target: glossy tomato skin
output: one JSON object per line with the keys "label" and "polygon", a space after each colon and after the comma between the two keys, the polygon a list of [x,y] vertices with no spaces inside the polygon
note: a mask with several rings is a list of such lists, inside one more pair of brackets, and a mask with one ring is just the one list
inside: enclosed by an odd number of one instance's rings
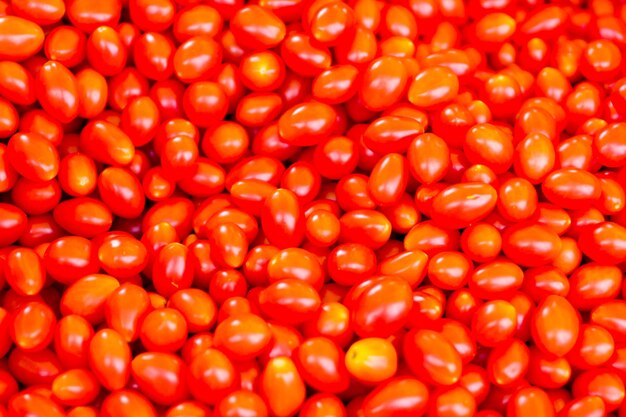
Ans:
{"label": "glossy tomato skin", "polygon": [[129,347],[120,334],[113,330],[106,329],[100,331],[94,335],[90,342],[88,356],[89,364],[99,382],[106,388],[112,390],[124,388],[130,376],[131,352]]}
{"label": "glossy tomato skin", "polygon": [[[422,416],[426,411],[429,398],[429,393],[427,387],[422,382],[415,378],[411,377],[396,377],[379,386],[364,398],[361,408],[364,416],[392,416],[398,413],[408,412],[416,416]],[[402,405],[405,401],[411,406],[407,407]]]}
{"label": "glossy tomato skin", "polygon": [[186,382],[186,372],[187,368],[182,359],[170,354],[153,352],[140,354],[134,358],[131,364],[131,374],[133,378],[137,383],[140,389],[150,400],[162,405],[173,405],[187,398],[188,396],[188,390]]}
{"label": "glossy tomato skin", "polygon": [[314,387],[324,392],[337,393],[344,391],[349,385],[349,377],[348,372],[344,363],[344,353],[342,349],[329,339],[321,337],[315,337],[307,340],[300,344],[294,352],[294,360],[302,377],[307,384]]}
{"label": "glossy tomato skin", "polygon": [[215,330],[215,335],[214,342],[216,346],[229,355],[229,357],[241,360],[251,359],[258,355],[270,343],[271,337],[271,331],[267,324],[263,319],[256,315],[243,313],[235,315],[225,319],[218,324]]}
{"label": "glossy tomato skin", "polygon": [[[214,404],[223,398],[229,393],[235,390],[239,381],[239,376],[228,357],[216,349],[210,348],[201,353],[194,358],[189,365],[189,386],[192,396],[203,403]],[[211,395],[205,395],[210,389]]]}
{"label": "glossy tomato skin", "polygon": [[[306,388],[304,383],[297,370],[296,366],[290,358],[284,357],[278,357],[270,360],[266,366],[260,378],[260,388],[262,396],[265,398],[269,410],[276,415],[290,415],[298,410],[304,402],[306,394]],[[289,394],[287,397],[284,396],[285,392]]]}
{"label": "glossy tomato skin", "polygon": [[462,0],[252,0],[0,0],[0,155],[0,417],[604,417],[626,417],[626,282],[626,72],[626,5],[605,0],[569,2]]}
{"label": "glossy tomato skin", "polygon": [[459,380],[462,370],[461,358],[450,342],[437,332],[430,330],[412,330],[405,336],[403,350],[405,357],[409,359],[409,366],[414,373],[427,381],[440,385],[450,385],[455,384]]}
{"label": "glossy tomato skin", "polygon": [[495,206],[497,195],[495,189],[488,184],[474,183],[465,183],[451,186],[443,190],[434,197],[432,204],[432,221],[450,228],[463,228],[487,216]]}
{"label": "glossy tomato skin", "polygon": [[413,302],[410,286],[406,281],[399,278],[387,277],[380,277],[362,283],[356,291],[354,302],[352,306],[352,322],[355,333],[362,337],[374,336],[381,337],[387,337],[399,330],[407,322]]}
{"label": "glossy tomato skin", "polygon": [[[531,329],[533,333],[533,339],[539,348],[547,353],[551,353],[557,356],[562,356],[569,352],[574,346],[580,329],[580,318],[579,314],[565,298],[555,295],[549,295],[538,305],[533,315],[533,320],[531,325]],[[561,318],[558,323],[546,318],[552,314],[557,314]]]}

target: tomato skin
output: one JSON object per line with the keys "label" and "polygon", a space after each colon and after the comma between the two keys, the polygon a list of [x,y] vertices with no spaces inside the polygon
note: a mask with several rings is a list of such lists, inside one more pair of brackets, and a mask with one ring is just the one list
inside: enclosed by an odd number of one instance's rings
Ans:
{"label": "tomato skin", "polygon": [[608,370],[598,369],[584,372],[579,375],[573,383],[572,390],[575,397],[580,397],[588,395],[594,395],[602,398],[608,412],[616,410],[623,401],[624,395],[624,383],[615,372]]}
{"label": "tomato skin", "polygon": [[101,416],[106,417],[120,416],[121,417],[130,417],[131,415],[135,415],[139,417],[156,417],[157,415],[153,405],[141,394],[132,390],[119,390],[108,395],[103,401],[100,412]]}
{"label": "tomato skin", "polygon": [[189,249],[180,243],[172,242],[161,248],[156,255],[152,269],[152,275],[156,290],[162,295],[169,296],[175,293],[178,289],[189,288],[193,280],[193,269],[189,261]]}
{"label": "tomato skin", "polygon": [[436,195],[432,202],[432,218],[434,222],[446,227],[453,228],[463,228],[487,216],[495,206],[497,197],[496,190],[488,184],[474,183],[466,183],[449,186]]}
{"label": "tomato skin", "polygon": [[622,327],[621,318],[626,312],[626,304],[621,300],[611,300],[595,307],[591,312],[590,323],[599,325],[609,331],[616,343],[620,343],[626,340],[626,328]]}
{"label": "tomato skin", "polygon": [[110,276],[103,274],[92,274],[84,277],[76,281],[69,286],[63,295],[60,302],[60,307],[62,314],[66,315],[71,314],[76,314],[88,320],[92,325],[96,325],[104,321],[105,313],[105,304],[108,298],[120,285],[118,280]]}
{"label": "tomato skin", "polygon": [[618,295],[621,282],[621,272],[614,266],[606,266],[594,263],[588,263],[574,270],[570,278],[571,289],[567,297],[575,308],[582,310],[587,310],[591,309],[597,305],[614,298]]}
{"label": "tomato skin", "polygon": [[389,154],[381,158],[371,172],[368,187],[374,201],[380,205],[385,206],[397,203],[404,193],[408,180],[408,170],[406,160],[402,155],[396,154]]}
{"label": "tomato skin", "polygon": [[469,280],[469,288],[475,295],[481,298],[491,300],[502,298],[513,295],[514,292],[521,287],[523,280],[523,272],[520,267],[513,263],[504,259],[495,259],[497,260],[483,264],[475,269],[470,275]]}
{"label": "tomato skin", "polygon": [[77,236],[64,236],[52,241],[46,250],[43,257],[44,265],[48,274],[55,280],[63,284],[70,284],[85,276],[98,272],[99,267],[96,248],[92,245],[91,241],[83,237]]}
{"label": "tomato skin", "polygon": [[265,321],[257,315],[244,313],[235,315],[225,319],[218,324],[215,330],[214,337],[215,346],[225,352],[231,358],[239,360],[243,360],[252,359],[265,349],[270,342],[271,338],[271,333],[270,329]]}
{"label": "tomato skin", "polygon": [[108,326],[112,329],[117,331],[127,343],[133,342],[139,338],[140,323],[145,317],[151,309],[151,307],[148,293],[142,288],[134,284],[126,282],[113,290],[105,301],[104,310],[105,319]]}
{"label": "tomato skin", "polygon": [[423,133],[425,129],[424,125],[417,120],[402,116],[385,116],[376,120],[369,125],[363,133],[363,144],[369,149],[377,153],[383,154],[387,152],[393,152],[404,153],[408,148],[415,137]]}
{"label": "tomato skin", "polygon": [[417,287],[426,276],[427,270],[428,255],[424,252],[420,250],[414,250],[410,251],[405,251],[389,257],[378,264],[378,272],[384,275],[399,276],[405,279],[409,284],[413,288]]}
{"label": "tomato skin", "polygon": [[409,88],[408,95],[409,101],[415,105],[422,108],[430,108],[450,101],[458,94],[459,86],[459,81],[457,75],[447,68],[434,67],[428,68],[420,72],[413,80]]}
{"label": "tomato skin", "polygon": [[511,303],[501,300],[487,301],[479,307],[477,309],[472,320],[472,332],[477,342],[484,346],[495,346],[511,338],[517,329],[517,317],[515,308]]}
{"label": "tomato skin", "polygon": [[67,200],[57,205],[53,211],[54,220],[64,229],[74,235],[88,238],[92,238],[99,234],[107,231],[111,228],[113,221],[112,213],[108,206],[99,200],[88,197],[79,197],[73,199]]}
{"label": "tomato skin", "polygon": [[395,277],[380,277],[361,283],[361,293],[357,295],[351,307],[352,311],[352,325],[355,333],[361,337],[387,337],[399,330],[406,324],[413,304],[413,300],[410,286],[405,280]]}
{"label": "tomato skin", "polygon": [[261,291],[259,298],[259,306],[262,312],[272,319],[284,324],[291,324],[302,323],[312,318],[319,308],[321,303],[319,295],[311,285],[299,280],[291,279],[285,279],[270,285]]}
{"label": "tomato skin", "polygon": [[45,271],[43,267],[43,261],[34,250],[23,248],[19,248],[10,252],[5,261],[5,268],[4,275],[8,285],[21,295],[29,296],[38,294],[43,288],[45,281]]}
{"label": "tomato skin", "polygon": [[49,181],[56,177],[59,171],[59,156],[55,147],[45,138],[37,133],[19,133],[12,136],[8,143],[6,151],[13,167],[19,174],[28,179],[35,181]]}
{"label": "tomato skin", "polygon": [[599,180],[588,172],[577,169],[562,169],[553,171],[546,178],[542,185],[542,190],[547,199],[554,204],[567,209],[580,209],[597,200],[600,196],[601,191]]}
{"label": "tomato skin", "polygon": [[87,367],[88,359],[88,351],[90,342],[94,334],[94,330],[87,320],[77,315],[69,315],[60,319],[57,323],[55,331],[54,344],[54,350],[60,362],[67,368],[82,368]]}
{"label": "tomato skin", "polygon": [[[232,363],[226,355],[215,349],[210,348],[195,356],[189,365],[189,386],[192,396],[203,403],[211,404],[215,404],[231,392],[235,390],[238,383],[239,376]],[[210,391],[210,395],[206,394]]]}
{"label": "tomato skin", "polygon": [[145,206],[145,199],[138,179],[131,173],[121,168],[110,167],[102,171],[98,179],[98,189],[101,197],[112,210],[115,215],[126,218],[135,218],[142,212]]}
{"label": "tomato skin", "polygon": [[438,136],[430,133],[426,133],[418,136],[411,142],[408,152],[409,168],[414,178],[423,184],[429,185],[435,183],[444,177],[449,169],[450,165],[450,151],[446,142]]}
{"label": "tomato skin", "polygon": [[606,414],[606,408],[604,403],[600,397],[594,396],[586,396],[571,401],[563,408],[562,412],[564,416],[569,417],[582,416],[586,415],[591,416],[600,416]]}
{"label": "tomato skin", "polygon": [[351,375],[359,381],[370,384],[384,381],[395,375],[397,368],[397,354],[394,346],[387,340],[379,338],[364,338],[352,344],[346,353],[346,367]]}
{"label": "tomato skin", "polygon": [[623,71],[626,6],[605,0],[548,4],[534,0],[401,0],[257,0],[0,0],[0,139],[0,252],[0,417],[556,417],[626,417],[626,281],[626,79]]}
{"label": "tomato skin", "polygon": [[195,333],[209,330],[213,325],[216,318],[217,308],[213,299],[205,292],[196,288],[182,289],[173,294],[169,299],[167,306],[178,310],[184,317],[187,323],[189,332]]}
{"label": "tomato skin", "polygon": [[[266,405],[262,398],[257,394],[253,392],[245,390],[237,390],[222,399],[215,409],[215,415],[221,417],[225,417],[233,415],[248,415],[252,417],[268,417],[268,410]],[[210,416],[208,410],[206,416]],[[182,413],[180,417],[183,417]]]}
{"label": "tomato skin", "polygon": [[341,226],[340,241],[345,242],[350,242],[361,243],[373,249],[377,249],[384,245],[389,240],[392,230],[390,221],[381,213],[371,210],[353,210],[343,215],[340,219]]}
{"label": "tomato skin", "polygon": [[549,416],[555,416],[554,410],[547,394],[542,389],[531,387],[523,388],[515,393],[510,400],[507,409],[507,415],[516,416],[529,415],[525,413],[532,413],[536,415]]}
{"label": "tomato skin", "polygon": [[64,415],[63,409],[51,399],[36,393],[21,393],[11,398],[7,406],[8,413],[15,415],[27,415],[40,416],[49,415],[52,417],[60,417]]}
{"label": "tomato skin", "polygon": [[36,54],[40,50],[43,45],[44,39],[44,34],[42,28],[36,23],[21,17],[13,16],[3,16],[0,20],[0,33],[3,34],[0,46],[0,56],[2,60],[16,61],[16,62],[25,60]]}
{"label": "tomato skin", "polygon": [[270,359],[265,368],[261,376],[260,387],[261,393],[265,400],[271,413],[279,417],[287,417],[294,414],[301,406],[304,402],[305,398],[305,385],[299,374],[295,365],[291,359],[286,357],[279,357]]}
{"label": "tomato skin", "polygon": [[188,397],[188,390],[185,377],[186,366],[182,360],[176,356],[164,353],[151,352],[149,353],[143,353],[134,357],[131,363],[131,374],[133,378],[137,383],[142,393],[149,399],[159,404],[168,405],[172,405],[180,402]]}
{"label": "tomato skin", "polygon": [[[555,295],[549,295],[538,305],[533,315],[531,327],[533,335],[533,339],[538,347],[543,351],[547,353],[551,353],[557,356],[564,356],[573,348],[579,333],[580,325],[580,318],[579,314],[565,298]],[[557,313],[560,318],[558,323],[548,319],[547,316]]]}
{"label": "tomato skin", "polygon": [[421,330],[413,329],[405,337],[403,349],[404,355],[408,362],[409,366],[414,373],[421,378],[434,384],[447,386],[455,384],[461,376],[462,369],[461,358],[450,342],[437,332],[430,330]]}
{"label": "tomato skin", "polygon": [[626,236],[626,229],[621,225],[611,222],[605,222],[592,227],[587,228],[582,231],[578,239],[578,244],[582,252],[587,256],[593,260],[603,264],[612,265],[622,262],[626,259],[626,254],[622,249],[621,243]]}
{"label": "tomato skin", "polygon": [[89,156],[97,161],[112,165],[128,165],[132,160],[135,154],[135,148],[130,138],[120,129],[116,126],[106,121],[92,121],[85,126],[80,135],[80,145],[82,150]]}
{"label": "tomato skin", "polygon": [[13,312],[12,325],[10,331],[11,338],[16,346],[26,352],[34,352],[43,350],[51,343],[54,335],[53,329],[56,323],[56,318],[51,308],[43,303],[34,301],[19,307]]}
{"label": "tomato skin", "polygon": [[334,122],[336,118],[336,113],[333,107],[323,103],[314,101],[309,101],[295,106],[287,110],[278,120],[278,128],[281,139],[288,144],[299,146],[309,146],[319,144],[325,136],[332,132]]}
{"label": "tomato skin", "polygon": [[113,330],[109,329],[105,329],[96,333],[90,341],[88,355],[89,365],[98,380],[104,388],[111,390],[117,390],[123,388],[126,384],[130,376],[131,354],[131,350],[120,334]]}
{"label": "tomato skin", "polygon": [[163,308],[156,308],[148,313],[141,324],[139,335],[140,340],[146,349],[155,352],[174,352],[180,349],[184,345],[188,327],[183,315],[177,310],[165,307]]}
{"label": "tomato skin", "polygon": [[42,66],[37,75],[35,84],[37,97],[39,102],[46,111],[51,114],[61,122],[66,123],[70,122],[78,116],[78,93],[76,79],[73,73],[66,67],[62,64],[54,61],[49,61]]}
{"label": "tomato skin", "polygon": [[507,228],[502,236],[503,242],[503,250],[507,257],[520,265],[527,266],[539,266],[547,264],[554,260],[562,248],[562,243],[557,234],[543,226],[532,224],[521,224]]}
{"label": "tomato skin", "polygon": [[285,248],[294,246],[298,246],[304,237],[304,217],[300,205],[295,194],[287,189],[277,189],[274,193],[267,198],[262,212],[261,221],[263,228],[267,233],[272,244],[280,248]]}
{"label": "tomato skin", "polygon": [[[427,387],[418,379],[406,376],[404,377],[396,377],[380,385],[366,396],[361,407],[364,416],[369,417],[389,417],[405,412],[415,416],[422,416],[426,411],[429,398],[429,393]],[[408,407],[403,406],[405,401],[411,405]]]}
{"label": "tomato skin", "polygon": [[100,387],[95,377],[91,372],[85,370],[77,369],[64,372],[56,377],[52,384],[52,393],[55,399],[65,405],[77,406],[86,405],[90,403],[97,397],[100,392]]}

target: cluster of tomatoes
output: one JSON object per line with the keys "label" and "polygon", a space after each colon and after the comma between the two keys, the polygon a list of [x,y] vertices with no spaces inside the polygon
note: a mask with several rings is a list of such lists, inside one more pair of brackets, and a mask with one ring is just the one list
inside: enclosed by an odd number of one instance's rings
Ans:
{"label": "cluster of tomatoes", "polygon": [[0,417],[626,417],[626,41],[626,5],[608,0],[169,0],[0,0]]}

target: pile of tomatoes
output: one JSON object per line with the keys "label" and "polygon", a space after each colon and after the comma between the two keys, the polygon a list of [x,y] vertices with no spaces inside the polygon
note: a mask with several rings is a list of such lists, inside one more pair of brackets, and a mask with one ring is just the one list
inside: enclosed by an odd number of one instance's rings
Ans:
{"label": "pile of tomatoes", "polygon": [[626,4],[614,0],[0,0],[0,417],[626,417]]}

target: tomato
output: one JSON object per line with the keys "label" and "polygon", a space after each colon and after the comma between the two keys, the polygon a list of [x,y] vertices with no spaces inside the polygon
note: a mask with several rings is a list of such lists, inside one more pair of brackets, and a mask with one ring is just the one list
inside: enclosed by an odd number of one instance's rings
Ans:
{"label": "tomato", "polygon": [[3,16],[0,20],[0,34],[2,34],[2,42],[0,42],[0,55],[3,60],[16,61],[22,61],[34,55],[43,47],[44,35],[42,28],[36,23],[21,17],[13,16]]}
{"label": "tomato", "polygon": [[506,229],[502,236],[503,244],[502,249],[507,257],[520,265],[529,266],[538,266],[547,264],[554,260],[561,250],[562,246],[561,240],[556,233],[541,225],[519,223]]}
{"label": "tomato", "polygon": [[405,356],[412,371],[418,376],[434,384],[447,386],[454,384],[459,380],[462,370],[461,358],[458,352],[454,348],[451,343],[440,334],[432,330],[420,329],[422,330],[413,329],[405,336],[403,350]]}
{"label": "tomato", "polygon": [[61,299],[60,304],[62,315],[75,314],[83,317],[93,325],[96,325],[104,321],[105,313],[105,304],[108,298],[120,285],[118,280],[110,276],[103,274],[92,274],[79,279],[71,284],[64,293]]}
{"label": "tomato", "polygon": [[125,386],[130,376],[131,354],[130,348],[119,333],[114,330],[108,329],[103,329],[96,333],[90,341],[88,355],[89,366],[102,386],[110,390],[119,390]]}
{"label": "tomato", "polygon": [[21,295],[28,296],[36,295],[42,290],[45,283],[45,272],[43,262],[37,253],[31,249],[21,248],[17,248],[9,253],[5,261],[5,266],[4,277],[9,286]]}
{"label": "tomato", "polygon": [[[240,391],[235,391],[222,399],[216,407],[215,411],[217,416],[224,417],[234,415],[248,415],[252,417],[268,417],[268,409],[262,398],[256,393],[244,390],[238,390]],[[209,411],[208,410],[204,416],[210,416]],[[179,416],[182,417],[183,413]]]}
{"label": "tomato", "polygon": [[271,243],[280,248],[284,248],[292,246],[298,246],[304,237],[304,218],[300,204],[297,199],[296,195],[291,191],[283,188],[277,190],[266,199],[261,218],[263,229],[267,231],[267,235]]}
{"label": "tomato", "polygon": [[506,298],[514,293],[514,291],[521,287],[523,280],[523,272],[519,266],[509,261],[502,259],[498,259],[491,262],[485,263],[478,267],[470,274],[469,281],[469,288],[473,293],[482,298],[491,300],[501,298]]}
{"label": "tomato", "polygon": [[626,254],[622,249],[621,243],[626,236],[626,229],[621,225],[611,222],[606,222],[584,229],[581,233],[578,239],[578,244],[582,252],[594,261],[610,265],[622,262],[626,259]]}
{"label": "tomato", "polygon": [[399,330],[407,323],[413,303],[411,288],[405,280],[397,277],[378,277],[363,282],[357,287],[353,287],[352,292],[353,301],[349,306],[352,311],[352,326],[356,334],[362,337],[387,337]]}
{"label": "tomato", "polygon": [[551,202],[566,209],[577,209],[584,208],[585,205],[598,199],[601,192],[599,180],[587,171],[576,169],[561,169],[554,171],[548,175],[542,185],[542,190],[547,199]]}
{"label": "tomato", "polygon": [[271,413],[277,416],[285,417],[293,414],[301,407],[304,402],[306,394],[306,387],[293,361],[287,357],[277,357],[271,359],[267,364],[261,376],[260,385],[261,392]]}
{"label": "tomato", "polygon": [[59,171],[59,157],[58,152],[51,142],[37,133],[18,133],[9,140],[6,151],[12,165],[17,172],[24,177],[34,181],[48,181],[56,177]]}
{"label": "tomato", "polygon": [[547,394],[541,389],[533,387],[527,387],[520,390],[513,394],[507,407],[507,415],[514,416],[519,416],[526,415],[529,413],[539,416],[555,416],[554,410]]}
{"label": "tomato", "polygon": [[495,346],[511,338],[517,329],[517,313],[514,306],[510,303],[502,300],[494,300],[485,303],[478,307],[472,320],[472,332],[477,342],[484,346]]}
{"label": "tomato", "polygon": [[359,340],[352,344],[346,353],[346,366],[351,375],[355,378],[366,383],[376,383],[384,381],[391,377],[396,373],[397,367],[397,354],[394,346],[388,340],[379,338],[372,337]]}
{"label": "tomato", "polygon": [[576,397],[580,397],[588,395],[592,395],[600,397],[604,402],[607,411],[614,411],[623,402],[624,396],[624,383],[614,371],[598,369],[584,372],[579,375],[574,382],[572,387],[573,393]]}
{"label": "tomato", "polygon": [[180,349],[184,345],[187,332],[187,324],[183,316],[179,311],[172,308],[159,308],[148,313],[143,320],[140,327],[139,336],[142,343],[146,349],[156,352],[174,352]]}
{"label": "tomato", "polygon": [[153,405],[141,394],[132,390],[119,390],[108,395],[104,400],[101,407],[100,414],[104,417],[111,417],[116,416],[125,417],[133,415],[140,417],[154,417],[157,415]]}
{"label": "tomato", "polygon": [[187,323],[188,329],[192,333],[209,330],[213,325],[216,318],[217,308],[212,298],[204,291],[194,288],[182,289],[174,293],[168,300],[168,306],[177,310],[183,315]]}
{"label": "tomato", "polygon": [[[570,303],[565,298],[555,295],[549,295],[539,304],[534,312],[531,327],[533,334],[533,339],[539,348],[547,353],[551,353],[558,356],[563,356],[569,352],[574,346],[580,330],[580,318],[578,313]],[[560,319],[557,323],[547,317],[557,314]]]}
{"label": "tomato", "polygon": [[153,352],[148,352],[135,356],[131,363],[131,375],[136,382],[141,392],[145,394],[147,398],[159,404],[168,405],[175,404],[187,398],[188,392],[185,373],[187,368],[182,359],[172,354]]}
{"label": "tomato", "polygon": [[[189,365],[189,387],[192,395],[199,401],[210,404],[214,404],[218,402],[230,392],[234,391],[238,381],[238,376],[232,363],[227,356],[215,349],[210,348],[197,355]],[[211,395],[206,395],[208,391]]]}
{"label": "tomato", "polygon": [[233,359],[240,360],[252,359],[258,355],[270,343],[271,337],[271,332],[266,322],[257,315],[244,313],[234,315],[225,319],[218,324],[215,330],[214,337],[214,344]]}
{"label": "tomato", "polygon": [[534,0],[350,0],[0,0],[0,139],[0,248],[0,417],[522,417],[626,417],[626,281],[626,71],[626,5],[608,0],[543,2]]}
{"label": "tomato", "polygon": [[409,88],[408,95],[409,101],[418,107],[427,108],[439,105],[450,101],[455,98],[459,90],[459,80],[455,73],[447,68],[441,67],[432,67],[424,70],[417,74],[411,83]]}
{"label": "tomato", "polygon": [[88,353],[91,340],[94,334],[94,330],[87,320],[77,315],[69,315],[58,320],[55,330],[54,343],[54,350],[60,362],[68,368],[77,367],[87,367]]}
{"label": "tomato", "polygon": [[364,416],[371,417],[389,417],[401,413],[408,413],[415,416],[422,416],[426,411],[429,398],[429,392],[425,384],[415,378],[406,376],[402,377],[398,376],[380,385],[366,396],[362,404],[362,411]]}
{"label": "tomato", "polygon": [[12,323],[10,330],[11,338],[16,346],[22,350],[27,352],[32,351],[40,351],[47,347],[52,341],[54,334],[53,329],[56,323],[56,318],[54,313],[49,306],[40,302],[34,301],[21,306],[13,312]]}
{"label": "tomato", "polygon": [[452,228],[463,228],[487,216],[495,206],[497,197],[496,190],[488,184],[474,183],[464,183],[450,186],[444,189],[433,198],[431,212],[432,220],[440,225]]}
{"label": "tomato", "polygon": [[8,404],[8,412],[17,415],[22,414],[39,416],[48,415],[52,417],[59,417],[64,415],[63,409],[51,399],[37,393],[20,393],[12,398]]}
{"label": "tomato", "polygon": [[507,133],[496,126],[489,124],[479,124],[469,130],[462,148],[471,162],[484,164],[493,169],[496,174],[505,172],[512,165],[514,151],[512,139]]}
{"label": "tomato", "polygon": [[78,369],[74,369],[65,372],[57,376],[52,383],[52,394],[56,400],[65,405],[77,406],[86,405],[94,401],[100,392],[100,386],[95,376],[89,371]]}
{"label": "tomato", "polygon": [[259,306],[262,312],[269,317],[281,323],[289,324],[302,323],[312,318],[319,308],[321,303],[319,295],[311,285],[302,281],[294,279],[285,279],[272,284],[262,290],[259,296]]}

